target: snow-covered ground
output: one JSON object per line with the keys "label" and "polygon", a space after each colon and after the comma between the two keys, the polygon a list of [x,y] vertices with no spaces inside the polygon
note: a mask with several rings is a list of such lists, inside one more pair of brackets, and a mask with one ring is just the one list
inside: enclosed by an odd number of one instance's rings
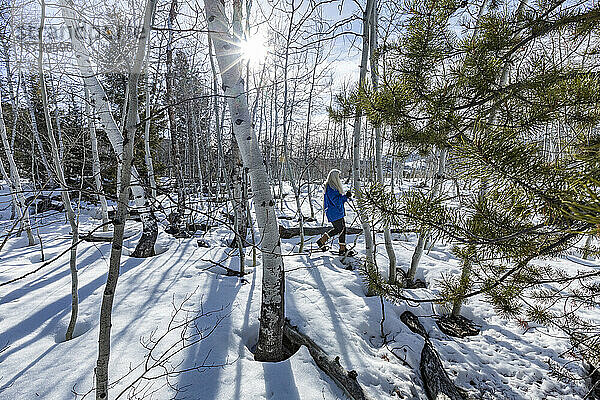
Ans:
{"label": "snow-covered ground", "polygon": [[[135,259],[124,256],[113,311],[111,359],[110,363],[111,399],[141,374],[141,368],[134,368],[144,361],[148,350],[142,344],[165,333],[174,309],[186,299],[185,310],[176,315],[176,322],[201,310],[205,315],[197,319],[197,328],[209,335],[190,347],[182,347],[179,328],[166,335],[153,352],[154,357],[173,349],[172,368],[191,371],[165,378],[163,370],[151,370],[152,398],[165,400],[176,394],[167,382],[180,388],[179,399],[346,399],[338,387],[316,367],[305,347],[281,363],[254,362],[251,350],[257,339],[260,298],[261,266],[253,267],[248,256],[246,282],[224,275],[225,271],[210,262],[220,262],[237,271],[239,260],[224,243],[231,234],[224,226],[211,229],[204,237],[210,248],[198,247],[197,238],[175,239],[161,231],[157,247],[162,253],[150,259]],[[380,335],[381,305],[379,297],[366,297],[362,279],[357,271],[348,271],[332,253],[297,254],[298,239],[283,240],[286,274],[286,316],[347,369],[357,371],[359,381],[374,398],[426,399],[417,368],[423,342],[398,319],[407,308],[421,317],[453,381],[476,399],[583,399],[586,382],[564,383],[549,374],[548,360],[566,364],[561,355],[568,347],[568,341],[551,330],[539,327],[525,331],[519,324],[499,318],[490,306],[479,298],[466,303],[464,314],[481,326],[481,335],[464,339],[451,338],[439,331],[431,316],[440,311],[431,305],[392,304],[386,300],[384,330],[390,342],[384,345]],[[98,321],[111,244],[83,242],[78,250],[80,313],[74,339],[65,343],[64,335],[71,311],[69,253],[36,273],[0,289],[0,348],[9,345],[0,355],[0,399],[69,399],[92,388],[97,353]],[[41,267],[39,246],[26,247],[26,238],[10,238],[0,253],[0,284]],[[433,288],[407,291],[413,297],[431,297],[442,273],[458,273],[458,262],[450,252],[451,246],[437,245],[423,256],[420,276]],[[70,245],[70,230],[61,214],[45,216],[40,231],[47,260],[53,258]],[[415,245],[415,237],[399,235],[393,238],[399,266],[406,270]],[[81,209],[81,232],[98,224],[94,209]],[[140,223],[131,222],[125,246],[132,250],[139,237]],[[377,246],[377,261],[382,274],[388,275],[384,245]],[[566,270],[582,269],[582,265],[568,259],[554,260]],[[314,194],[317,225],[321,223],[321,193]],[[283,213],[293,217],[294,199],[286,195]],[[364,249],[361,237],[349,236],[359,253]],[[8,211],[2,211],[2,226],[8,226]],[[575,373],[583,373],[578,363],[570,366]],[[355,213],[348,211],[347,222],[355,221]],[[308,202],[304,203],[305,216],[309,213]],[[285,224],[294,225],[294,221],[282,220]],[[317,237],[308,238],[313,245]]]}

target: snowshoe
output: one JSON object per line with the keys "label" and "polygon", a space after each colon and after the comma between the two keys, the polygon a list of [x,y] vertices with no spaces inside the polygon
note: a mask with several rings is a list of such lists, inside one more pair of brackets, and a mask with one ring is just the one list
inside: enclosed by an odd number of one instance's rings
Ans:
{"label": "snowshoe", "polygon": [[315,253],[324,252],[328,251],[330,249],[329,246],[325,245],[319,246],[317,242],[317,248],[311,248],[311,253]]}
{"label": "snowshoe", "polygon": [[348,255],[348,251],[346,254],[347,255],[343,255],[338,258],[338,260],[343,266],[344,264],[345,269],[350,271],[358,269],[362,266],[363,262],[359,259],[355,257]]}
{"label": "snowshoe", "polygon": [[356,253],[354,250],[350,249],[346,249],[344,250],[340,249],[338,252],[338,255],[342,257],[352,257],[356,255]]}

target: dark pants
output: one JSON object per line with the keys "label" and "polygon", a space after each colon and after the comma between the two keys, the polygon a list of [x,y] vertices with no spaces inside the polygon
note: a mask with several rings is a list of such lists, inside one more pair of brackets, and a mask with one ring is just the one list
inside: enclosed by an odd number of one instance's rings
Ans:
{"label": "dark pants", "polygon": [[329,237],[332,238],[336,235],[339,234],[339,243],[345,244],[346,234],[346,230],[345,221],[343,217],[333,222],[332,221],[333,227],[333,229],[328,232]]}

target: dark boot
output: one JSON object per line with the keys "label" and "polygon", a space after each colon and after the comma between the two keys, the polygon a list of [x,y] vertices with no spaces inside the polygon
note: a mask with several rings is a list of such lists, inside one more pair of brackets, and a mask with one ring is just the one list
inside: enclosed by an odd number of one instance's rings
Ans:
{"label": "dark boot", "polygon": [[324,250],[328,249],[327,248],[326,244],[329,239],[329,235],[326,233],[324,233],[321,238],[316,241],[318,242],[316,242],[319,248],[319,249]]}
{"label": "dark boot", "polygon": [[355,252],[352,250],[347,249],[346,244],[344,243],[340,243],[339,254],[339,256],[351,256],[355,255]]}

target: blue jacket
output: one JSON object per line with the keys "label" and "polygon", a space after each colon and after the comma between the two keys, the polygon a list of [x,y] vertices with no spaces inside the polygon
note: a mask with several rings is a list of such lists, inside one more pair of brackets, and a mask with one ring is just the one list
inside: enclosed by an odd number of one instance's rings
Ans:
{"label": "blue jacket", "polygon": [[338,190],[328,185],[327,186],[324,196],[324,206],[327,218],[330,223],[344,217],[345,215],[345,209],[344,204],[349,198],[343,194],[339,193]]}

